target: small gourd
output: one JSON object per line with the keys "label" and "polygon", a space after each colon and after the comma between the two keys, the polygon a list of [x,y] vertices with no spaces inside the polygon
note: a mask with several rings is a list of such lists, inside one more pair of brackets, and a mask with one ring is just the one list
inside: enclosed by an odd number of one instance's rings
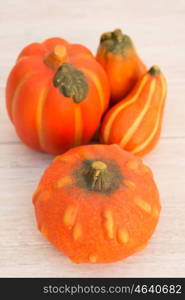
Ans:
{"label": "small gourd", "polygon": [[146,68],[136,51],[136,49],[131,39],[128,35],[121,33],[123,32],[119,29],[114,30],[116,31],[104,33],[101,37],[96,57],[97,61],[102,65],[106,72],[110,83],[111,91],[111,104],[115,104],[125,97],[132,89],[135,85],[140,77],[146,72]]}
{"label": "small gourd", "polygon": [[159,139],[162,125],[164,105],[165,105],[166,92],[167,88],[165,79],[158,66],[153,66],[139,81],[135,87],[129,95],[117,104],[112,107],[105,115],[101,128],[101,135],[100,139],[103,143],[110,144],[114,143],[119,145],[122,148],[138,156],[143,156],[153,149]]}

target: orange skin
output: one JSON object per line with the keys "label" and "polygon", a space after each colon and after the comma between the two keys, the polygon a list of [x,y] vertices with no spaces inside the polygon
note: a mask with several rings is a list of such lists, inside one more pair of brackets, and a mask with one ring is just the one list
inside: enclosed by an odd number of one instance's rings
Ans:
{"label": "orange skin", "polygon": [[124,47],[123,53],[114,53],[108,50],[100,43],[97,53],[96,58],[98,62],[102,65],[106,72],[108,77],[111,89],[111,104],[115,104],[121,100],[130,92],[137,82],[140,77],[146,72],[146,68],[144,64],[139,57],[133,44]]}
{"label": "orange skin", "polygon": [[[108,144],[117,143],[122,148],[140,157],[150,152],[155,146],[160,136],[166,95],[166,82],[163,75],[160,71],[159,67],[153,66],[139,81],[135,87],[127,97],[114,106],[106,113],[102,123],[100,136],[100,140],[104,143]],[[152,69],[157,74],[153,74],[150,73]]]}
{"label": "orange skin", "polygon": [[[158,222],[160,211],[160,204],[158,191],[150,169],[143,164],[142,161],[131,154],[122,150],[118,145],[87,145],[71,149],[66,153],[55,158],[51,165],[44,173],[34,194],[33,199],[38,227],[43,234],[51,243],[68,256],[74,263],[108,263],[121,260],[144,248],[153,233]],[[102,185],[100,190],[96,190],[92,185],[87,187],[87,171],[89,171],[89,163],[98,162],[106,164],[108,172],[114,176],[108,187],[111,190],[105,190],[106,185]],[[98,179],[102,170],[99,169],[94,177],[88,177]],[[96,189],[100,186],[95,185]],[[107,177],[104,176],[105,182]]]}
{"label": "orange skin", "polygon": [[[33,43],[24,48],[20,54],[8,78],[6,90],[7,110],[10,118],[21,140],[30,147],[36,150],[47,152],[54,154],[59,154],[74,146],[88,143],[94,134],[99,124],[102,115],[108,106],[110,90],[107,77],[103,69],[96,61],[92,54],[86,47],[76,44],[71,44],[60,38],[51,38],[41,43]],[[69,63],[83,73],[88,83],[88,93],[86,98],[80,103],[75,103],[71,97],[65,97],[53,84],[53,78],[59,66],[66,62]],[[58,58],[56,51],[57,47],[61,49]]]}

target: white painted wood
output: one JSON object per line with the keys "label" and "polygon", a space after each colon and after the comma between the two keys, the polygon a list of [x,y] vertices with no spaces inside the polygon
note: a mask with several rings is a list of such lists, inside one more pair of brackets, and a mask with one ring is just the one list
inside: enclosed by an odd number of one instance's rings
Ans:
{"label": "white painted wood", "polygon": [[[0,1],[0,21],[1,61],[0,84],[0,197],[0,277],[27,277],[49,276],[54,277],[120,277],[185,276],[185,178],[184,174],[185,166],[185,36],[185,1],[175,0],[154,1],[142,0],[138,1],[114,0],[101,1],[73,0],[64,1],[50,0],[34,0],[30,1],[16,0]],[[49,164],[53,156],[36,152],[23,145],[19,140],[6,114],[4,91],[7,76],[21,48],[32,41],[39,41],[52,36],[61,36],[71,41],[85,44],[95,52],[100,34],[105,31],[114,29],[120,27],[132,36],[139,52],[148,65],[159,64],[166,75],[169,87],[163,130],[161,139],[155,150],[143,160],[152,168],[160,191],[163,209],[157,230],[146,249],[122,262],[104,265],[76,265],[46,241],[36,229],[33,206],[31,202],[31,196],[43,171]]]}

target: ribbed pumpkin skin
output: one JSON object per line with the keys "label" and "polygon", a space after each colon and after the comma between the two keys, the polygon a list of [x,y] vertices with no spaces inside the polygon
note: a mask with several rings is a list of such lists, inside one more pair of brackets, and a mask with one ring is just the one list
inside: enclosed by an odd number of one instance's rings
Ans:
{"label": "ribbed pumpkin skin", "polygon": [[[108,105],[109,99],[109,87],[107,77],[102,67],[96,61],[92,54],[86,47],[76,44],[70,44],[66,41],[60,38],[51,38],[41,43],[33,43],[24,48],[20,54],[15,65],[8,78],[6,90],[7,109],[9,116],[12,121],[19,136],[24,143],[34,149],[55,154],[59,154],[74,146],[82,144],[88,143],[96,131],[102,115]],[[67,54],[61,63],[69,63],[85,74],[89,87],[87,97],[81,103],[74,103],[72,98],[63,96],[57,88],[53,84],[53,78],[57,70],[49,67],[45,62],[45,58],[59,45],[64,46]]]}
{"label": "ribbed pumpkin skin", "polygon": [[102,65],[106,72],[110,83],[111,91],[111,104],[115,104],[121,100],[130,92],[142,75],[146,72],[146,68],[144,64],[139,56],[133,43],[127,35],[129,42],[127,40],[123,46],[123,50],[120,54],[107,49],[101,42],[98,48],[96,56],[97,61]]}
{"label": "ribbed pumpkin skin", "polygon": [[[100,138],[103,143],[110,144],[114,143],[120,145],[120,147],[138,156],[143,156],[152,150],[156,144],[159,138],[161,130],[166,94],[166,82],[163,75],[157,66],[154,66],[143,76],[129,95],[109,110],[105,115],[101,128]],[[157,73],[152,75],[149,71],[153,68]]]}
{"label": "ribbed pumpkin skin", "polygon": [[[160,213],[160,204],[158,191],[153,178],[152,173],[140,160],[128,152],[124,151],[117,145],[87,145],[71,149],[64,154],[57,157],[44,173],[36,190],[33,197],[38,228],[50,242],[72,259],[76,263],[108,263],[120,260],[144,248],[155,229]],[[86,183],[87,175],[83,168],[84,166],[88,168],[88,163],[93,162],[98,160],[106,163],[108,172],[114,172],[113,180],[110,184],[111,191],[104,190],[104,185],[100,191],[87,188]]]}

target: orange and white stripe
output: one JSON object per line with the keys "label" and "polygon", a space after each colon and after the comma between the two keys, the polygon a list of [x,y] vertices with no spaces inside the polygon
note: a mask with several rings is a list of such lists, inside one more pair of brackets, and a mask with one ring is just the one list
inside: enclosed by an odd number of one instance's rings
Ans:
{"label": "orange and white stripe", "polygon": [[10,117],[13,122],[14,120],[14,115],[15,109],[17,102],[18,96],[22,87],[27,80],[35,73],[31,72],[29,73],[28,73],[23,77],[22,78],[17,85],[15,89],[11,100],[10,113]]}
{"label": "orange and white stripe", "polygon": [[[76,104],[74,110],[74,115],[75,123],[74,121],[75,126],[74,141],[74,146],[77,146],[81,144],[82,142],[83,125],[82,114],[81,108],[79,104]],[[94,84],[96,88],[100,99],[101,110],[103,113],[105,104],[104,95],[102,89],[100,80],[99,79],[96,75],[96,74],[89,70],[85,68],[84,68],[82,69],[81,69],[84,73],[88,75],[88,76]]]}
{"label": "orange and white stripe", "polygon": [[105,106],[105,99],[104,94],[102,90],[102,85],[100,81],[100,80],[96,74],[89,70],[85,68],[81,68],[81,69],[84,73],[88,75],[94,84],[96,88],[100,99],[101,111],[102,112],[104,112]]}
{"label": "orange and white stripe", "polygon": [[149,144],[152,141],[156,134],[160,125],[161,119],[161,114],[163,109],[164,103],[166,92],[166,85],[165,81],[163,77],[161,77],[160,80],[161,80],[161,84],[162,90],[160,103],[157,116],[155,125],[149,137],[141,144],[132,150],[132,153],[135,154],[139,153],[139,152],[144,150]]}
{"label": "orange and white stripe", "polygon": [[80,108],[79,104],[75,104],[74,113],[75,122],[74,120],[75,127],[74,140],[74,146],[77,146],[81,144],[82,138],[83,124],[82,120],[82,116],[81,107]]}
{"label": "orange and white stripe", "polygon": [[[36,114],[36,125],[38,138],[38,142],[41,149],[42,150],[44,150],[44,143],[43,124],[43,109],[48,91],[48,88],[42,88],[42,89],[39,96],[38,101],[37,109]],[[34,72],[29,72],[19,81],[15,89],[11,100],[10,113],[11,120],[14,122],[14,117],[17,104],[18,97],[21,90],[21,89],[27,80],[28,80],[36,73]]]}
{"label": "orange and white stripe", "polygon": [[134,96],[130,99],[126,101],[124,101],[122,105],[119,105],[111,115],[105,126],[103,135],[103,139],[105,143],[107,143],[109,139],[111,128],[112,125],[115,119],[121,111],[132,104],[137,101],[139,96],[142,92],[148,79],[147,76],[144,76],[139,86],[137,91]]}
{"label": "orange and white stripe", "polygon": [[147,100],[143,108],[138,116],[126,133],[124,133],[123,137],[119,143],[121,147],[125,147],[136,131],[140,125],[144,118],[146,114],[150,107],[153,95],[154,95],[156,86],[156,79],[153,79],[151,82],[148,94]]}
{"label": "orange and white stripe", "polygon": [[17,62],[15,63],[19,63],[19,62],[27,59],[31,57],[29,56],[21,56],[17,58]]}
{"label": "orange and white stripe", "polygon": [[36,119],[37,129],[39,145],[42,151],[43,150],[45,149],[44,133],[43,124],[43,110],[44,106],[47,96],[48,92],[48,88],[44,87],[43,89],[42,87],[38,100],[36,116]]}

